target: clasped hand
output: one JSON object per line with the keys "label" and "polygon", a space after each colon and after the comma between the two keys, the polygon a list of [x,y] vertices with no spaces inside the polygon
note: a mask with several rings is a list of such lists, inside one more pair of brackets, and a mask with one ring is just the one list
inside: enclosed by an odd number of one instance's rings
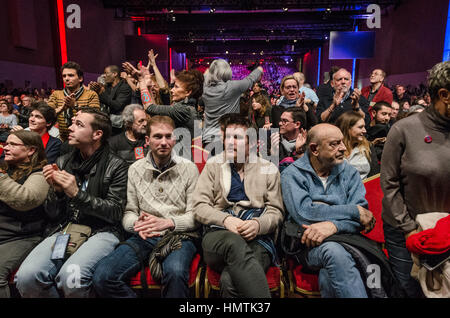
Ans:
{"label": "clasped hand", "polygon": [[134,224],[134,231],[138,233],[141,238],[145,240],[145,239],[153,237],[161,236],[161,232],[168,229],[174,228],[175,226],[172,220],[158,217],[142,211],[138,219]]}
{"label": "clasped hand", "polygon": [[260,227],[258,221],[254,220],[247,220],[245,221],[235,217],[229,216],[224,221],[224,225],[226,229],[234,233],[239,235],[247,241],[251,241],[251,240],[255,239],[259,232]]}

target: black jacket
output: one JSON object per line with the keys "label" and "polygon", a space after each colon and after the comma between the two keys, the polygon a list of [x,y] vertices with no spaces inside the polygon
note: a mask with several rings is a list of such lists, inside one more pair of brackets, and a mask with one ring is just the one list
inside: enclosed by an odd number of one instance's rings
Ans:
{"label": "black jacket", "polygon": [[100,102],[105,105],[106,105],[109,110],[110,114],[114,114],[118,115],[122,112],[125,107],[131,103],[132,92],[131,88],[126,81],[122,79],[115,87],[110,86],[112,85],[107,85],[103,93],[99,95]]}
{"label": "black jacket", "polygon": [[[128,166],[125,161],[111,152],[108,155],[106,170],[104,176],[96,176],[96,172],[98,164],[91,169],[88,185],[93,178],[99,177],[103,178],[104,187],[103,194],[99,197],[94,197],[87,192],[81,190],[81,180],[77,180],[78,185],[80,190],[76,196],[71,199],[64,194],[55,193],[51,187],[48,198],[44,204],[46,213],[51,220],[51,224],[46,231],[46,235],[50,235],[61,229],[68,223],[75,213],[79,214],[78,223],[92,227],[92,236],[97,232],[109,231],[113,233],[121,240],[123,236],[123,232],[121,223],[127,199],[127,190]],[[73,154],[69,153],[58,158],[56,163],[61,170],[65,170],[69,173],[73,174],[72,169],[68,164],[70,156]]]}
{"label": "black jacket", "polygon": [[[347,111],[353,110],[351,97],[347,97],[346,100],[334,109],[330,117],[328,122],[332,124],[335,122],[340,115]],[[321,117],[322,112],[326,110],[333,102],[333,96],[334,92],[330,95],[326,94],[321,97],[319,95],[319,102],[317,106],[316,113],[319,122],[322,122]],[[359,101],[359,106],[361,110],[365,113],[365,126],[369,128],[370,120],[370,116],[368,110],[370,105],[368,100],[363,96],[361,94]],[[353,89],[351,89],[349,96],[353,93]]]}
{"label": "black jacket", "polygon": [[146,142],[145,139],[139,140],[133,142],[126,137],[125,132],[119,134],[110,138],[108,142],[110,146],[111,151],[123,159],[130,165],[140,158],[146,156],[150,147],[145,147]]}

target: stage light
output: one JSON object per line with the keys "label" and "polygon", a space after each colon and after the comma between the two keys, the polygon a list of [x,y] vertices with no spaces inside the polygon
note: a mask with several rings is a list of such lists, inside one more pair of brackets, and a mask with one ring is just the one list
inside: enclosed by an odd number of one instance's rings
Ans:
{"label": "stage light", "polygon": [[176,21],[176,17],[174,16],[172,16],[172,21],[175,22]]}
{"label": "stage light", "polygon": [[288,10],[287,6],[286,8],[285,6],[282,10],[285,12],[289,11]]}
{"label": "stage light", "polygon": [[229,54],[229,51],[224,52],[227,54]]}
{"label": "stage light", "polygon": [[294,39],[294,43],[297,43],[297,41],[298,40]]}
{"label": "stage light", "polygon": [[167,38],[168,42],[170,39],[170,37],[168,35]]}
{"label": "stage light", "polygon": [[211,13],[215,13],[216,9],[215,8],[211,8],[209,12]]}

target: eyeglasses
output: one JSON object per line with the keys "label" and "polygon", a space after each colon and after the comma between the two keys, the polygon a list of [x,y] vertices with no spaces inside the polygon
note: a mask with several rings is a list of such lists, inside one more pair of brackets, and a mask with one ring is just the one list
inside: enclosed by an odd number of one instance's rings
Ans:
{"label": "eyeglasses", "polygon": [[290,121],[285,119],[281,119],[280,122],[281,123],[284,125],[289,123],[293,123],[293,121]]}

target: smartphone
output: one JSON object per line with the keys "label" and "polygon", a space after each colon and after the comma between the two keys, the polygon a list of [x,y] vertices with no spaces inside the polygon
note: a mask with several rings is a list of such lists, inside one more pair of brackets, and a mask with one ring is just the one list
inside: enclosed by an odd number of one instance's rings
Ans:
{"label": "smartphone", "polygon": [[51,256],[51,260],[61,260],[65,258],[65,255],[67,247],[69,242],[70,236],[70,234],[61,234],[57,236],[52,252]]}

